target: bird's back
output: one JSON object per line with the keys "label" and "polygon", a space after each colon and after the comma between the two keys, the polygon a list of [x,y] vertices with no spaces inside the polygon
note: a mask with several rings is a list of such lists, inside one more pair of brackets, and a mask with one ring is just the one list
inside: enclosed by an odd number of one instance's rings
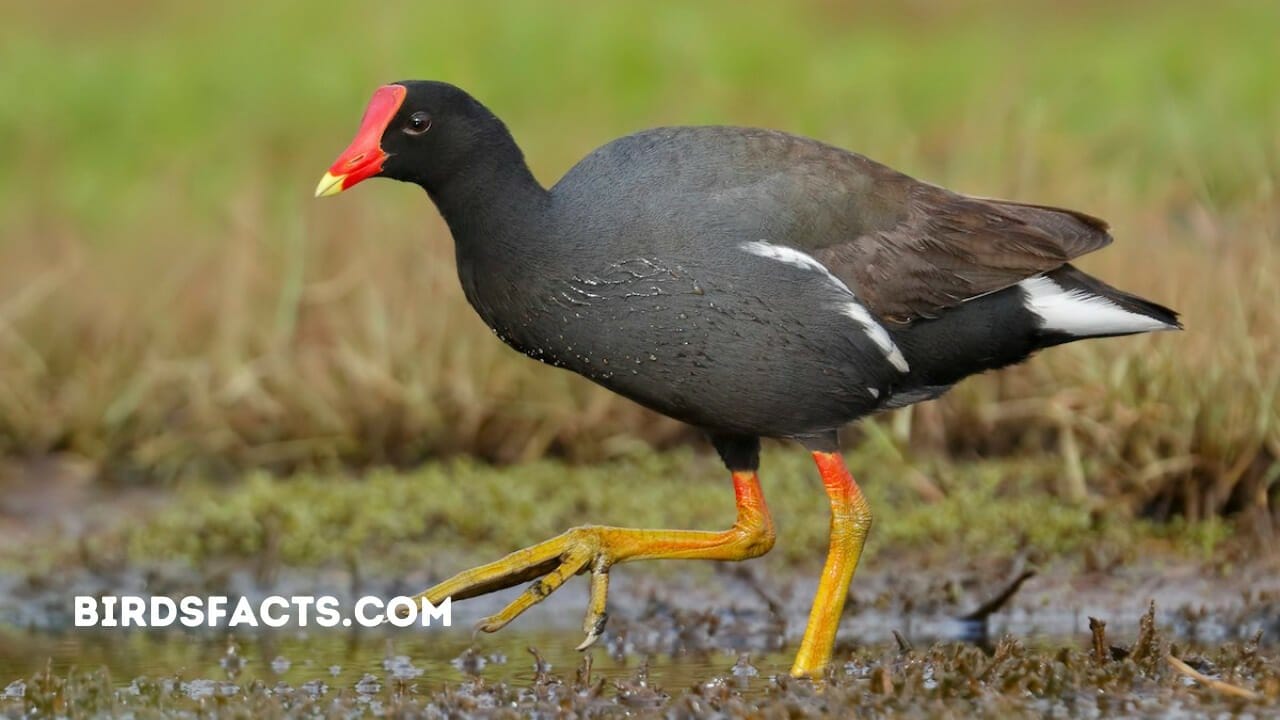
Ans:
{"label": "bird's back", "polygon": [[853,238],[902,219],[912,179],[868,158],[817,141],[773,130],[724,126],[687,126],[650,129],[612,141],[586,156],[551,189],[553,197],[572,208],[577,218],[608,217],[608,222],[645,223],[668,235],[694,235],[678,241],[692,242],[707,231],[728,230],[747,232],[781,243],[801,245],[817,238]]}

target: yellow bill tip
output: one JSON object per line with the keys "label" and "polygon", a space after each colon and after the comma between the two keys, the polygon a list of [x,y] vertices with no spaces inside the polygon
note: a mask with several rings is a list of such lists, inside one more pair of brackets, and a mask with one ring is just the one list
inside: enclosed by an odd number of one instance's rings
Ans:
{"label": "yellow bill tip", "polygon": [[336,175],[326,172],[319,183],[316,188],[315,195],[316,198],[335,195],[343,191],[343,185],[346,175]]}

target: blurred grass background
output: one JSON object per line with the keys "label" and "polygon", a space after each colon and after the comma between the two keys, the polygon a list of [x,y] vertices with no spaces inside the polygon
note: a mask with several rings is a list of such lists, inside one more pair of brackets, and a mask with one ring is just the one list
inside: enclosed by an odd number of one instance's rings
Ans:
{"label": "blurred grass background", "polygon": [[[503,463],[551,456],[588,463],[682,444],[697,436],[576,377],[533,363],[503,347],[471,312],[457,288],[447,230],[418,189],[384,182],[320,203],[310,198],[314,182],[347,142],[374,87],[401,78],[443,78],[467,88],[508,122],[539,177],[549,185],[585,153],[620,134],[659,124],[722,123],[776,127],[853,149],[927,180],[972,193],[1071,206],[1109,219],[1118,243],[1080,264],[1117,285],[1183,311],[1187,333],[1084,343],[1047,352],[1021,368],[968,381],[940,401],[879,418],[849,438],[887,444],[908,458],[1048,456],[1058,465],[1051,490],[1079,504],[1097,500],[1146,515],[1198,518],[1244,510],[1271,523],[1280,486],[1280,93],[1280,4],[1268,2],[1006,2],[855,5],[827,2],[588,3],[246,2],[186,4],[135,0],[96,7],[60,1],[9,6],[0,33],[0,136],[8,141],[0,172],[0,456],[75,457],[89,463],[96,478],[148,482],[188,475],[414,464],[460,453]],[[945,492],[921,476],[922,495]]]}

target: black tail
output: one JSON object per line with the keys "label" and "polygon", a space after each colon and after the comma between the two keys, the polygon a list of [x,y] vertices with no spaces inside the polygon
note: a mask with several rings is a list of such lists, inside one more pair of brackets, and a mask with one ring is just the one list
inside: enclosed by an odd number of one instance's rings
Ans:
{"label": "black tail", "polygon": [[[1018,363],[1039,349],[1081,339],[1180,329],[1177,314],[1170,309],[1109,286],[1067,264],[1048,273],[1028,278],[1012,287],[968,301],[945,311],[939,318],[892,327],[891,334],[911,365],[914,389],[936,395],[950,385],[969,375]],[[910,395],[911,403],[924,396]]]}

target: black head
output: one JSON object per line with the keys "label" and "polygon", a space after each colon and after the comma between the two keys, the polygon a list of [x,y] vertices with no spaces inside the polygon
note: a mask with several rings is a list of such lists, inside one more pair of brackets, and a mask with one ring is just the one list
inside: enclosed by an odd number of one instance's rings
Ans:
{"label": "black head", "polygon": [[354,140],[325,174],[315,192],[318,197],[336,194],[370,177],[384,177],[419,184],[431,192],[438,191],[452,178],[479,161],[492,162],[492,155],[515,146],[504,125],[487,109],[464,91],[448,83],[429,81],[403,81],[379,87],[370,101]]}

